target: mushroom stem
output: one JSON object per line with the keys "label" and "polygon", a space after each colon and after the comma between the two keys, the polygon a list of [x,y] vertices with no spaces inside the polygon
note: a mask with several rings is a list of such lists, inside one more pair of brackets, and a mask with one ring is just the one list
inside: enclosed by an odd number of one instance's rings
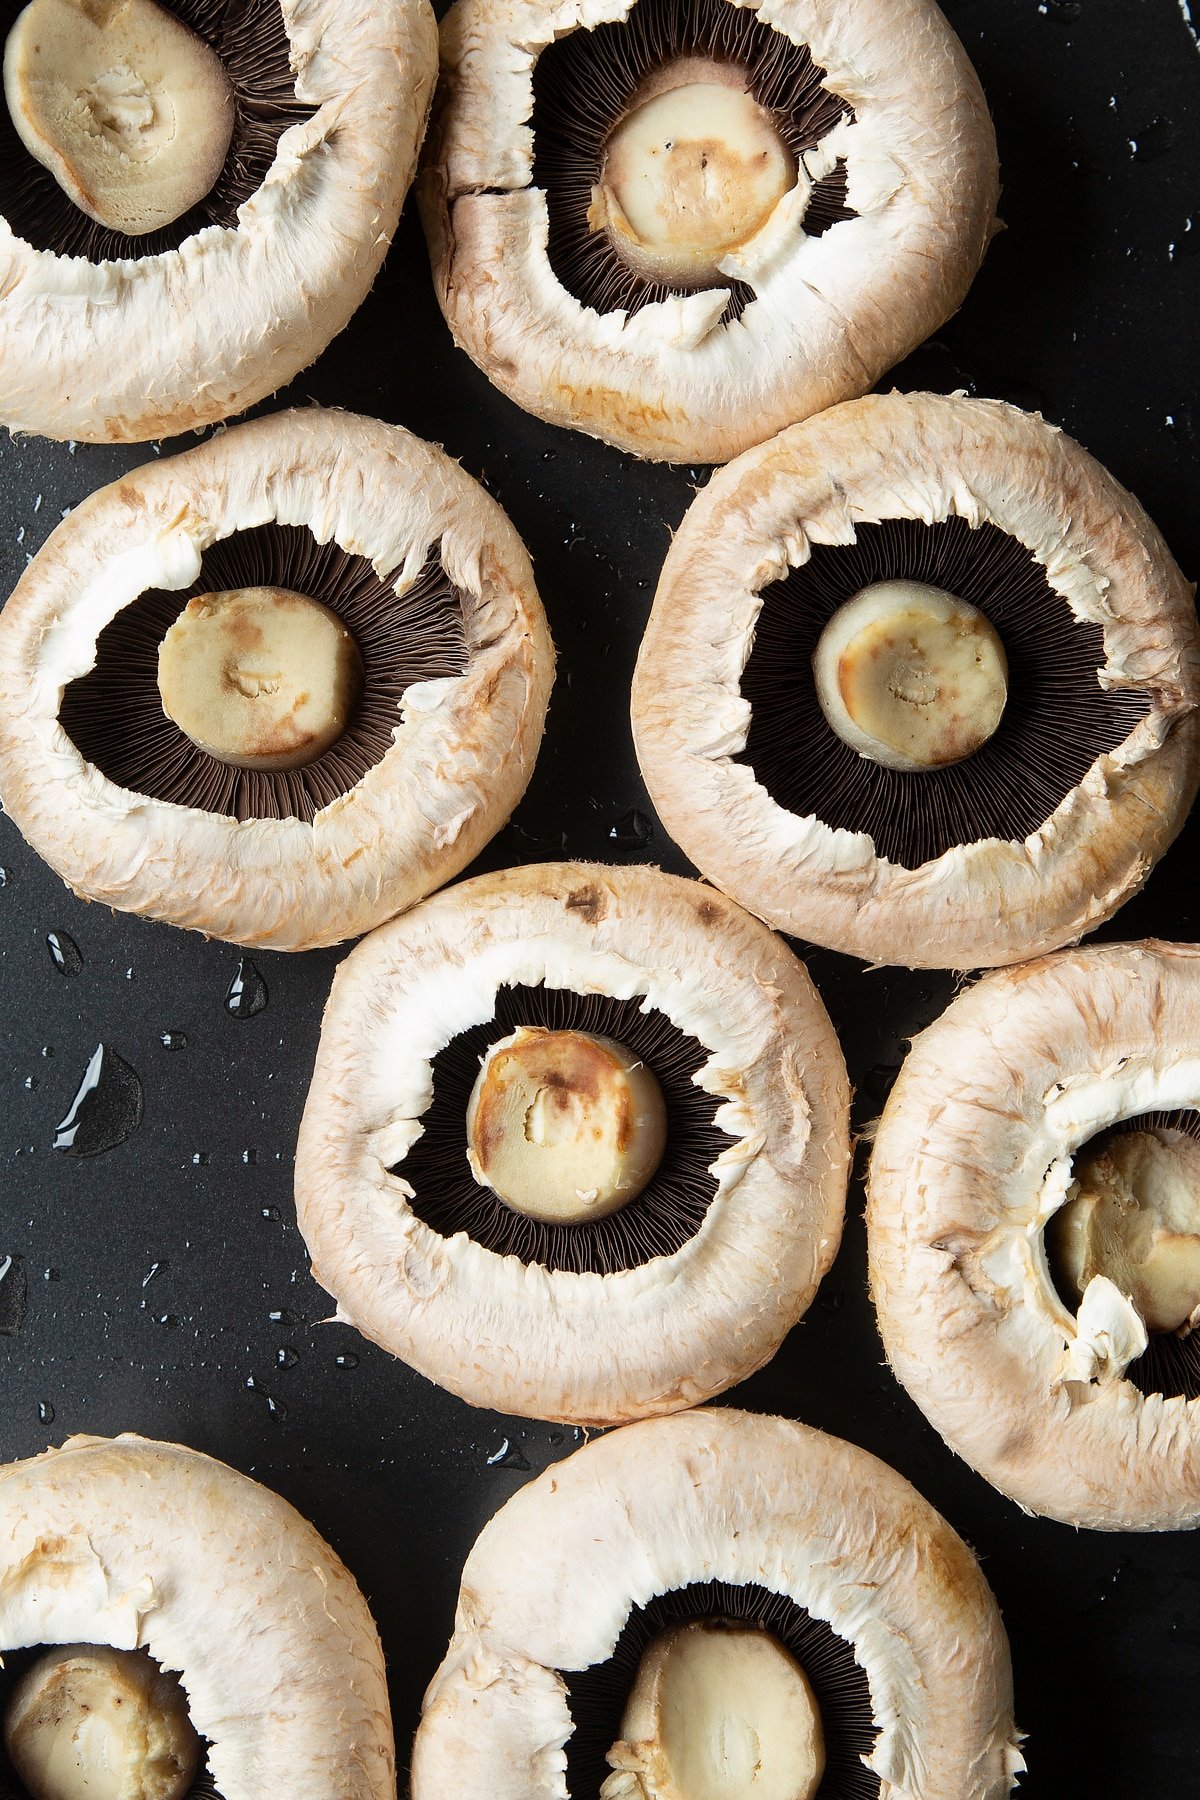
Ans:
{"label": "mushroom stem", "polygon": [[1106,1276],[1130,1301],[1151,1333],[1187,1332],[1200,1322],[1200,1141],[1183,1132],[1167,1128],[1127,1133],[1080,1157],[1076,1169],[1075,1192],[1050,1223],[1050,1243],[1056,1269],[1079,1303],[1095,1276]]}
{"label": "mushroom stem", "polygon": [[198,747],[231,766],[270,771],[293,769],[311,763],[341,736],[362,687],[362,666],[354,639],[336,614],[315,600],[283,589],[258,587],[193,597],[160,643],[157,684],[164,712]]}
{"label": "mushroom stem", "polygon": [[603,1800],[750,1800],[812,1800],[825,1770],[824,1740],[819,1709],[803,1669],[768,1632],[732,1628],[715,1621],[697,1621],[664,1633],[645,1652],[622,1719],[622,1740],[612,1746],[607,1759],[615,1772],[601,1786]]}
{"label": "mushroom stem", "polygon": [[605,230],[615,251],[641,275],[687,287],[703,286],[718,278],[722,259],[761,229],[783,196],[796,185],[796,165],[770,113],[745,90],[743,70],[693,57],[663,72],[641,95],[607,138],[600,180],[594,188],[587,220],[592,231]]}
{"label": "mushroom stem", "polygon": [[179,1683],[141,1651],[122,1651],[103,1646],[73,1645],[50,1651],[32,1666],[17,1685],[7,1711],[4,1736],[15,1770],[34,1800],[181,1800],[192,1780],[200,1756],[200,1742],[188,1715],[187,1702]]}
{"label": "mushroom stem", "polygon": [[521,1027],[489,1048],[471,1093],[467,1113],[468,1153],[473,1175],[516,1211],[545,1222],[572,1223],[605,1217],[641,1192],[659,1164],[667,1135],[663,1096],[654,1075],[616,1041],[580,1032]]}
{"label": "mushroom stem", "polygon": [[225,162],[235,121],[233,90],[221,61],[207,43],[152,0],[30,0],[8,34],[4,56],[4,93],[16,130],[29,153],[49,170],[76,206],[99,223],[134,237],[173,223],[207,195]]}
{"label": "mushroom stem", "polygon": [[863,756],[889,767],[910,772],[947,766],[975,753],[997,730],[1007,699],[1007,660],[998,634],[980,610],[951,594],[921,583],[892,579],[870,585],[851,598],[833,615],[819,639],[812,663],[819,702],[832,729]]}

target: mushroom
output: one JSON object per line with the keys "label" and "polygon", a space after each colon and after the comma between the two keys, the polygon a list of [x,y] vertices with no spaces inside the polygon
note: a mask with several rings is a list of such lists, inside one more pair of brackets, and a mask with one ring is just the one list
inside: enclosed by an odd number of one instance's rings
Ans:
{"label": "mushroom", "polygon": [[774,935],[710,889],[645,868],[553,863],[480,876],[428,901],[365,940],[337,970],[295,1158],[298,1219],[317,1279],[336,1299],[338,1317],[467,1401],[525,1416],[599,1424],[686,1407],[725,1388],[767,1361],[810,1302],[839,1245],[848,1164],[846,1071],[830,1023],[804,969]]}
{"label": "mushroom", "polygon": [[6,36],[0,132],[0,422],[13,430],[90,441],[134,441],[178,433],[226,418],[281,387],[315,358],[364,300],[383,259],[413,172],[436,75],[436,28],[429,0],[381,0],[367,9],[335,0],[318,12],[271,0],[216,7],[194,0],[30,0]]}
{"label": "mushroom", "polygon": [[485,1527],[466,1561],[453,1639],[426,1695],[412,1760],[412,1800],[533,1800],[602,1794],[605,1800],[700,1800],[752,1792],[766,1800],[806,1800],[817,1792],[889,1795],[911,1800],[1003,1800],[1024,1765],[1013,1723],[1009,1650],[994,1600],[969,1548],[903,1478],[868,1453],[803,1425],[726,1409],[702,1410],[622,1427],[558,1462],[516,1494]]}
{"label": "mushroom", "polygon": [[539,744],[553,669],[553,650],[525,551],[503,512],[453,461],[397,427],[309,408],[235,427],[177,458],[156,461],[93,495],[60,525],[26,570],[0,618],[0,789],[7,811],[38,851],[81,896],[243,943],[297,950],[359,934],[455,875],[504,823],[528,781]]}
{"label": "mushroom", "polygon": [[[311,1525],[277,1496],[232,1469],[186,1448],[124,1435],[113,1440],[74,1436],[60,1449],[0,1469],[0,1650],[8,1667],[27,1666],[7,1695],[0,1693],[10,1754],[35,1800],[179,1800],[203,1740],[211,1782],[223,1800],[261,1800],[265,1792],[286,1793],[298,1800],[395,1800],[394,1752],[382,1651],[366,1603],[349,1573]],[[45,1646],[35,1660],[21,1653]]]}
{"label": "mushroom", "polygon": [[899,1379],[955,1452],[1023,1508],[1077,1525],[1116,1530],[1177,1529],[1200,1524],[1200,1358],[1191,1328],[1200,1308],[1200,955],[1195,946],[1150,942],[1067,951],[984,978],[915,1041],[883,1114],[870,1163],[868,1216],[871,1285],[887,1355]]}
{"label": "mushroom", "polygon": [[609,0],[563,10],[540,0],[457,0],[441,26],[442,82],[418,190],[440,302],[456,341],[512,400],[551,423],[581,429],[640,456],[679,461],[725,461],[793,421],[862,392],[958,308],[984,255],[999,194],[995,142],[983,95],[964,52],[932,0],[843,0],[836,6],[786,0],[769,8],[727,0]]}
{"label": "mushroom", "polygon": [[632,686],[633,727],[641,770],[664,826],[705,876],[776,928],[880,964],[964,968],[1012,963],[1070,942],[1108,918],[1139,888],[1180,829],[1200,781],[1200,644],[1191,589],[1140,505],[1073,441],[1037,417],[995,401],[894,393],[849,403],[789,430],[718,473],[689,509],[667,555]]}

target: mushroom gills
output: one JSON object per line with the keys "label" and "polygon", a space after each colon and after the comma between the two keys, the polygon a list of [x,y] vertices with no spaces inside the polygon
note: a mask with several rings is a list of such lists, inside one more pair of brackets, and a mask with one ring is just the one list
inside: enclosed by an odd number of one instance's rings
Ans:
{"label": "mushroom gills", "polygon": [[1200,1323],[1200,1140],[1183,1130],[1161,1127],[1112,1136],[1079,1158],[1072,1196],[1055,1215],[1048,1230],[1051,1259],[1057,1275],[1078,1304],[1094,1276],[1106,1276],[1128,1298],[1151,1333],[1187,1335]]}
{"label": "mushroom gills", "polygon": [[607,1753],[614,1772],[601,1786],[601,1800],[812,1800],[825,1770],[824,1738],[819,1708],[805,1672],[781,1643],[765,1630],[738,1628],[717,1620],[699,1620],[673,1628],[654,1640],[644,1654],[622,1718],[622,1737]]}
{"label": "mushroom gills", "polygon": [[763,227],[783,196],[796,184],[796,164],[770,113],[748,92],[740,72],[727,65],[696,60],[677,64],[647,97],[636,101],[610,134],[587,220],[592,231],[605,230],[613,249],[641,276],[686,288],[710,286],[720,277],[720,261]]}
{"label": "mushroom gills", "polygon": [[666,1114],[662,1092],[654,1075],[639,1058],[612,1039],[583,1032],[522,1026],[487,1049],[467,1106],[468,1158],[475,1178],[516,1211],[542,1222],[569,1224],[606,1217],[642,1191],[658,1167],[666,1140]]}
{"label": "mushroom gills", "polygon": [[28,1668],[14,1689],[5,1714],[5,1740],[12,1764],[33,1800],[184,1800],[200,1759],[201,1742],[191,1723],[182,1686],[145,1653],[77,1643],[49,1651]]}
{"label": "mushroom gills", "polygon": [[354,639],[336,614],[316,600],[279,588],[257,587],[194,596],[163,638],[158,655],[158,684],[164,712],[201,750],[234,767],[271,771],[293,770],[317,759],[341,736],[362,690],[362,665]]}
{"label": "mushroom gills", "polygon": [[862,588],[833,615],[818,641],[813,664],[818,699],[830,727],[859,754],[892,768],[914,772],[960,762],[978,750],[997,730],[1007,699],[1007,661],[999,635],[980,609],[940,589],[915,581],[887,580]]}
{"label": "mushroom gills", "polygon": [[136,238],[170,225],[207,196],[225,163],[235,123],[234,91],[221,61],[207,43],[152,0],[30,0],[7,36],[4,58],[5,97],[14,126],[29,153],[49,171],[76,207],[97,223]]}

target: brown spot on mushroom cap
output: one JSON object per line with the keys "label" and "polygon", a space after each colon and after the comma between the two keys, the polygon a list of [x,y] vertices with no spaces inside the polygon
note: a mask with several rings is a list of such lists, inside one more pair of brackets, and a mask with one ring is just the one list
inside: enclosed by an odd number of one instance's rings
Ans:
{"label": "brown spot on mushroom cap", "polygon": [[590,884],[571,891],[566,898],[565,904],[568,910],[578,914],[593,924],[604,918],[608,909],[607,897],[596,885]]}

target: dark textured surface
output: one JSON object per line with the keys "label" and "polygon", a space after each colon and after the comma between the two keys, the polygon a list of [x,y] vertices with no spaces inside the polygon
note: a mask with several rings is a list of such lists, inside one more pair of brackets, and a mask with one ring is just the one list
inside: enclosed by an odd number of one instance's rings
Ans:
{"label": "dark textured surface", "polygon": [[[482,1521],[534,1471],[573,1446],[574,1433],[470,1411],[326,1318],[332,1306],[310,1279],[291,1213],[291,1156],[335,954],[253,955],[268,1001],[235,1017],[225,1004],[239,951],[77,903],[0,818],[0,1159],[0,1255],[22,1258],[17,1289],[0,1283],[0,1454],[26,1456],[73,1431],[141,1430],[209,1450],[287,1494],[339,1548],[370,1595],[388,1650],[402,1763],[421,1695],[448,1638],[460,1565]],[[1008,223],[960,315],[894,377],[902,387],[966,388],[1041,409],[1083,441],[1150,509],[1189,576],[1200,570],[1197,305],[1200,295],[1200,53],[1174,0],[954,0],[948,11],[976,64],[998,121]],[[1179,1800],[1200,1790],[1200,1539],[1087,1535],[1025,1517],[949,1454],[884,1368],[866,1292],[860,1187],[854,1186],[844,1249],[809,1315],[768,1368],[729,1397],[734,1403],[791,1413],[867,1446],[903,1470],[979,1550],[1009,1626],[1031,1771],[1020,1790],[1037,1800],[1079,1795]],[[453,350],[435,308],[419,233],[409,215],[374,293],[351,326],[290,392],[395,419],[446,445],[501,498],[529,544],[562,659],[544,750],[526,802],[486,856],[488,866],[569,855],[684,865],[655,824],[636,773],[627,721],[627,684],[665,544],[703,472],[650,467],[521,415]],[[951,975],[871,972],[826,952],[807,959],[843,1038],[863,1122],[877,1112],[910,1034],[937,1014],[955,989]],[[7,588],[64,509],[150,452],[0,440],[0,572]],[[140,1076],[144,1115],[132,1137],[91,1158],[55,1153],[54,1134],[100,1041]],[[1104,935],[1197,937],[1195,825]]]}

